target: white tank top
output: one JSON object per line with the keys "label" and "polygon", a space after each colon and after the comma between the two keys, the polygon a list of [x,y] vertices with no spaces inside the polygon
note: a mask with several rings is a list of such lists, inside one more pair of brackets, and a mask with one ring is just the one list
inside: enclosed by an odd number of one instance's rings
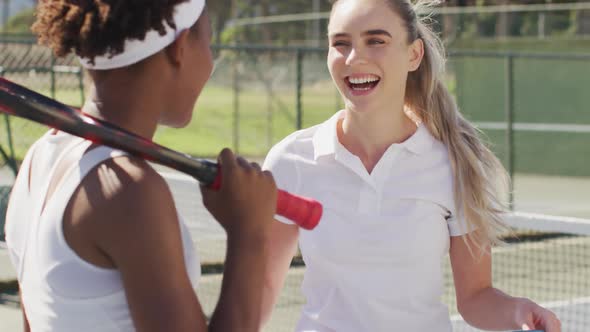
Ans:
{"label": "white tank top", "polygon": [[[54,135],[47,133],[32,147],[25,158],[14,186],[7,213],[6,226],[6,241],[10,256],[17,272],[23,304],[32,331],[135,331],[126,299],[121,276],[118,270],[98,267],[80,258],[69,246],[65,240],[62,227],[63,214],[72,195],[86,175],[99,164],[109,159],[124,155],[124,152],[105,147],[98,147],[84,154],[80,161],[67,170],[56,190],[42,208],[55,167],[69,153],[87,148],[91,143],[64,133]],[[192,284],[196,288],[200,273],[200,264],[186,225],[179,219],[187,271]],[[29,174],[32,191],[29,191]]]}

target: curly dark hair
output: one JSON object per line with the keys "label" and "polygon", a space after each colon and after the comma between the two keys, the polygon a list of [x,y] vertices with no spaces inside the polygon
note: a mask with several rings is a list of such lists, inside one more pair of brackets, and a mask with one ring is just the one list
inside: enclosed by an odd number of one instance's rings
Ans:
{"label": "curly dark hair", "polygon": [[165,21],[170,27],[175,28],[173,20],[174,6],[187,0],[40,0],[36,12],[36,21],[31,28],[39,36],[39,43],[50,47],[58,58],[72,52],[93,62],[96,56],[114,56],[124,51],[125,39],[136,39],[143,40],[147,32],[151,30],[157,30],[161,35],[165,34]]}

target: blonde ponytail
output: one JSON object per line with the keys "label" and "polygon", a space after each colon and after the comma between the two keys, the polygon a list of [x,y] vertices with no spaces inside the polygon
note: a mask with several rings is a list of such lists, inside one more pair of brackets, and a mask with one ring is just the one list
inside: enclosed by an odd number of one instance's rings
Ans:
{"label": "blonde ponytail", "polygon": [[[431,133],[447,147],[454,176],[454,193],[456,204],[456,211],[462,211],[463,228],[469,230],[474,229],[467,238],[480,249],[500,242],[500,235],[509,230],[503,223],[501,218],[504,204],[501,195],[507,191],[509,178],[501,163],[497,158],[480,139],[480,132],[460,114],[454,99],[442,81],[445,71],[445,60],[443,44],[436,34],[422,21],[418,18],[414,9],[415,23],[410,25],[415,27],[414,40],[419,37],[424,43],[424,57],[419,69],[408,76],[405,101],[406,105],[419,115]],[[389,2],[408,2],[405,0],[390,0]],[[420,1],[418,5],[424,5],[426,1]]]}

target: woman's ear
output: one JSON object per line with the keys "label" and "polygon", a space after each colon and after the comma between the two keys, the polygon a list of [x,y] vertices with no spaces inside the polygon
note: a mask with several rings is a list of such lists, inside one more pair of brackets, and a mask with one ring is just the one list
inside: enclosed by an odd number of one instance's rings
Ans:
{"label": "woman's ear", "polygon": [[424,43],[422,39],[418,38],[411,44],[408,49],[409,55],[409,71],[412,72],[417,70],[420,66],[422,60],[424,56]]}
{"label": "woman's ear", "polygon": [[182,66],[184,56],[187,51],[190,34],[190,29],[185,29],[179,34],[175,41],[168,46],[165,50],[166,55],[171,64],[175,66]]}

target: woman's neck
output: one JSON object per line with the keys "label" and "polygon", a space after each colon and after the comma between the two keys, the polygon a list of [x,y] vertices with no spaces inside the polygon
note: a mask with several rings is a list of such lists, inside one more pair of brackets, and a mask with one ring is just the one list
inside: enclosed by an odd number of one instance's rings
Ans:
{"label": "woman's neck", "polygon": [[368,172],[370,173],[379,161],[387,149],[393,144],[403,142],[415,133],[417,127],[415,123],[401,110],[393,112],[389,110],[385,112],[354,112],[346,109],[344,118],[339,121],[337,128],[338,137],[341,144],[350,152],[360,158]]}
{"label": "woman's neck", "polygon": [[145,138],[152,139],[155,133],[161,113],[161,109],[158,101],[157,92],[136,81],[131,82],[126,80],[109,80],[108,77],[92,86],[88,99],[82,110],[86,114],[93,116],[111,123]]}

